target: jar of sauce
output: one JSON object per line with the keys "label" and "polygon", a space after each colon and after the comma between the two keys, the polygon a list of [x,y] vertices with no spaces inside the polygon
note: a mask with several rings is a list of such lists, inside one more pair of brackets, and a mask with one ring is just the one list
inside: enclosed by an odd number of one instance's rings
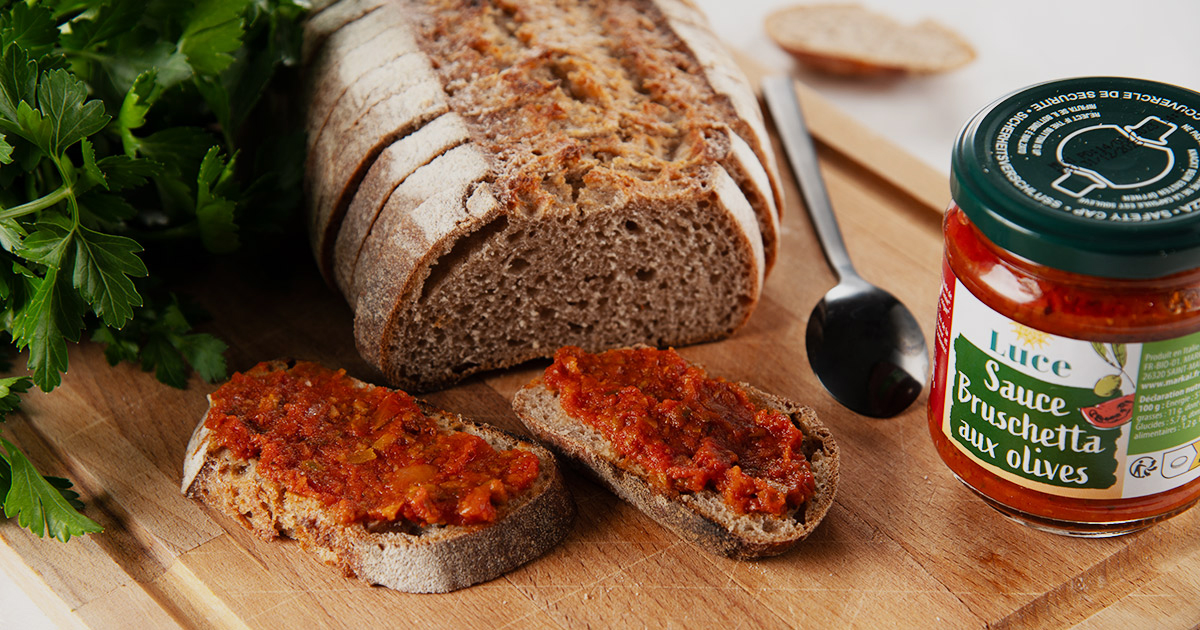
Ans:
{"label": "jar of sauce", "polygon": [[985,108],[966,125],[954,148],[951,173],[952,202],[944,220],[945,248],[928,422],[939,455],[962,482],[1003,514],[1035,528],[1076,536],[1114,536],[1134,531],[1186,510],[1200,499],[1200,94],[1176,86],[1128,78],[1090,77],[1042,83],[1011,94]]}

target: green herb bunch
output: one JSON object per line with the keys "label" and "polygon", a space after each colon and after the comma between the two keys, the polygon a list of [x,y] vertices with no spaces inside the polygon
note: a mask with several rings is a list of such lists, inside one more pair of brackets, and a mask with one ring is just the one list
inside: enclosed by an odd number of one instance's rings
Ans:
{"label": "green herb bunch", "polygon": [[[265,135],[253,121],[272,105],[271,86],[299,56],[304,0],[0,0],[0,322],[14,349],[27,352],[30,376],[0,379],[0,418],[17,407],[20,395],[35,385],[45,392],[58,386],[68,366],[67,345],[88,338],[104,344],[108,362],[133,361],[169,385],[183,387],[191,370],[210,381],[225,378],[224,343],[213,336],[192,331],[193,312],[171,292],[173,274],[184,256],[229,254],[254,235],[281,230],[295,208],[304,144],[299,134]],[[40,536],[46,531],[60,540],[101,529],[78,511],[77,497],[65,480],[43,477],[12,443],[0,437],[0,492],[4,513]]]}

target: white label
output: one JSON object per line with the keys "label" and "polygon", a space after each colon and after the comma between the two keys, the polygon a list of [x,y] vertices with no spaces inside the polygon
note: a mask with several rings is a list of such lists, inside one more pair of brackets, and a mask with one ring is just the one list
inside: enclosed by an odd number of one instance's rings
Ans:
{"label": "white label", "polygon": [[984,305],[955,278],[953,298],[940,303],[938,334],[947,351],[946,381],[942,431],[956,447],[989,471],[1006,480],[1048,494],[1088,499],[1136,498],[1176,488],[1200,477],[1200,333],[1163,341],[1143,343],[1103,343],[1058,336],[1020,324]]}

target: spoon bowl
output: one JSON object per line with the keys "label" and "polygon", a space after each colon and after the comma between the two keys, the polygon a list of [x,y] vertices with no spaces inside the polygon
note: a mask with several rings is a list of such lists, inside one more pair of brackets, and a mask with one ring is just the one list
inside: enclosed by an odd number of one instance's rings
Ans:
{"label": "spoon bowl", "polygon": [[926,383],[929,365],[924,337],[919,325],[909,310],[890,293],[867,283],[853,280],[839,283],[824,296],[810,315],[806,331],[806,344],[809,363],[822,384],[839,403],[863,415],[874,417],[891,417],[903,411],[918,397]]}
{"label": "spoon bowl", "polygon": [[811,314],[806,331],[806,347],[810,365],[822,384],[839,403],[855,412],[872,417],[891,417],[903,411],[918,397],[926,382],[929,364],[924,334],[910,311],[891,294],[867,282],[855,271],[843,240],[819,169],[815,150],[792,81],[785,77],[771,77],[763,80],[763,94],[774,121],[827,261],[838,277],[839,283],[825,295]]}

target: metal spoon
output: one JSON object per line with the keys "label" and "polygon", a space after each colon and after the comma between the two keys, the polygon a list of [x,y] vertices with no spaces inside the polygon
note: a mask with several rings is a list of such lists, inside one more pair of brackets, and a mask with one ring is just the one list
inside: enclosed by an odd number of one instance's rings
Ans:
{"label": "metal spoon", "polygon": [[903,411],[918,397],[926,382],[929,366],[926,342],[920,327],[910,311],[891,294],[867,282],[854,269],[838,226],[818,166],[816,153],[791,80],[785,77],[770,77],[763,80],[763,95],[774,120],[826,258],[840,281],[817,305],[810,316],[806,333],[807,354],[811,366],[825,388],[844,406],[860,414],[875,417],[891,417]]}

